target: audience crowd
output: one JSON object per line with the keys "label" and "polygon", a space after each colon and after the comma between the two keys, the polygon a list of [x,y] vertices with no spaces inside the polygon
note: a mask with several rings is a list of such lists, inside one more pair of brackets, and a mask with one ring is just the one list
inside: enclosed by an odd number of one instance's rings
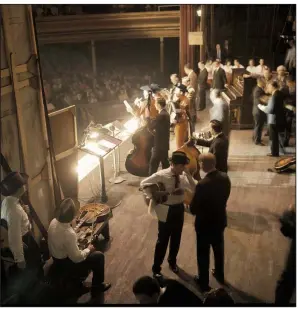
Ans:
{"label": "audience crowd", "polygon": [[[81,54],[73,57],[69,57],[67,62],[63,60],[66,57],[61,49],[59,56],[59,52],[54,54],[48,53],[42,53],[41,57],[43,72],[44,85],[46,92],[47,104],[51,103],[55,109],[59,109],[75,104],[101,103],[102,104],[113,101],[121,103],[125,100],[129,100],[138,96],[140,92],[139,88],[143,85],[151,82],[151,80],[156,78],[156,72],[146,66],[128,66],[124,65],[115,67],[112,63],[106,62],[97,67],[97,73],[95,77],[89,60]],[[80,59],[79,63],[76,59]]]}

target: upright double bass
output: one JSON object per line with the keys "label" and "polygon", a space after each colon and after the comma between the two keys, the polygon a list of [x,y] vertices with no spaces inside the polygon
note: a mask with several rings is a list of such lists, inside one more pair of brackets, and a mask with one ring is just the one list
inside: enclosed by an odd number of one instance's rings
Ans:
{"label": "upright double bass", "polygon": [[132,138],[132,142],[134,147],[128,154],[126,158],[125,165],[127,171],[131,174],[140,177],[145,177],[149,176],[149,164],[151,156],[151,150],[153,146],[154,140],[154,135],[150,128],[151,117],[157,116],[157,112],[154,104],[155,102],[150,93],[147,101],[141,106],[137,110],[134,114],[135,116],[140,117],[142,116],[146,118],[142,126],[133,134]]}

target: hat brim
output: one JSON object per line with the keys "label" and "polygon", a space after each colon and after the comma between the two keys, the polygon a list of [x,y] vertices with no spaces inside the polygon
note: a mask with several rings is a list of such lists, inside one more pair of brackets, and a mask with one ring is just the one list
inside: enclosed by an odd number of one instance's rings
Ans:
{"label": "hat brim", "polygon": [[1,195],[5,196],[9,196],[13,194],[20,188],[28,183],[29,176],[25,173],[20,173],[18,174],[22,177],[18,180],[20,180],[20,184],[18,188],[14,190],[8,190],[3,184],[7,177],[16,172],[13,172],[8,175],[7,176],[0,184],[0,189]]}
{"label": "hat brim", "polygon": [[148,86],[143,86],[139,88],[143,91],[152,91],[152,89]]}
{"label": "hat brim", "polygon": [[178,164],[187,165],[190,163],[190,159],[188,158],[171,158],[168,160],[174,164]]}

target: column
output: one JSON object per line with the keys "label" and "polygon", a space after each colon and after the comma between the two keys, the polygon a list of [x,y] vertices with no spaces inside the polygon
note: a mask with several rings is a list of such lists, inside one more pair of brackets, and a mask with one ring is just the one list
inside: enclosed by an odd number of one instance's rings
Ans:
{"label": "column", "polygon": [[201,5],[201,9],[200,26],[200,31],[203,32],[203,45],[200,46],[200,61],[205,61],[205,54],[206,36],[206,25],[205,27],[206,21],[206,5]]}
{"label": "column", "polygon": [[160,72],[163,73],[164,73],[164,38],[162,37],[160,37]]}
{"label": "column", "polygon": [[180,71],[180,75],[183,76],[184,74],[184,65],[189,62],[193,68],[194,67],[195,51],[195,46],[190,46],[188,43],[188,33],[196,31],[196,18],[197,14],[195,5],[180,5],[180,41],[179,45]]}

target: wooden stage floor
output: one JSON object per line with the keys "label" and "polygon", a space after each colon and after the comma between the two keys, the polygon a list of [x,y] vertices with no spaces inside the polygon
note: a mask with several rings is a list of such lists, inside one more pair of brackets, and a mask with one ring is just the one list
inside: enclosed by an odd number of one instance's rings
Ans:
{"label": "wooden stage floor", "polygon": [[[232,184],[231,196],[228,202],[228,227],[225,232],[225,274],[228,284],[227,288],[231,293],[237,303],[273,303],[274,297],[275,285],[283,269],[290,242],[279,231],[280,226],[276,217],[295,201],[295,174],[277,174],[266,171],[275,163],[276,159],[267,157],[268,147],[255,146],[252,142],[252,130],[237,131],[233,130],[230,137],[229,174]],[[110,222],[111,243],[107,247],[105,251],[105,273],[106,281],[112,282],[112,288],[104,294],[104,300],[97,300],[106,304],[136,304],[132,290],[132,285],[137,278],[144,275],[151,275],[151,269],[155,244],[157,235],[157,221],[148,214],[141,194],[138,190],[140,179],[124,172],[120,175],[127,180],[121,184],[108,184],[107,189],[109,200],[107,204],[114,206],[121,202],[119,206],[113,209],[113,217]],[[201,296],[193,281],[193,276],[197,274],[195,233],[193,224],[194,219],[191,215],[186,214],[178,260],[178,265],[182,270],[178,276],[170,272],[165,260],[163,270],[163,274],[168,277],[177,279]],[[99,189],[98,174],[97,170],[85,178],[80,185],[80,199],[85,202],[95,192]],[[207,125],[209,117],[208,110],[200,114],[200,120],[197,124],[198,132]],[[132,146],[128,142],[121,150],[121,169],[125,171],[124,162],[127,152]],[[107,179],[112,176],[111,159],[107,159],[105,166]],[[210,284],[213,288],[220,286],[210,274]],[[78,302],[83,303],[87,298],[86,294]],[[264,142],[268,144],[268,138],[264,138]],[[211,267],[213,264],[213,257],[211,257]],[[293,146],[289,151],[295,151]]]}

